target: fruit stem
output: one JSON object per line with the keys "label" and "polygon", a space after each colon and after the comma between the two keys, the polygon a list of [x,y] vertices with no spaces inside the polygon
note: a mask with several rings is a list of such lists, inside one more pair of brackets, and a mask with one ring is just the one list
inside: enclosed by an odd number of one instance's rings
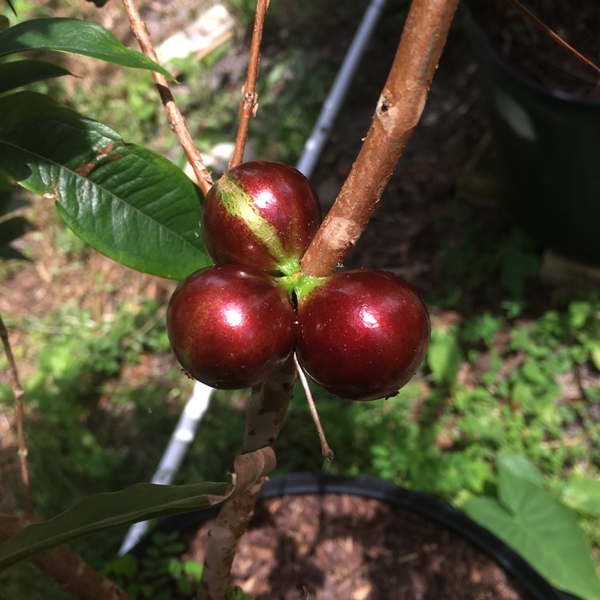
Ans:
{"label": "fruit stem", "polygon": [[296,353],[294,353],[294,361],[298,374],[303,386],[309,406],[311,414],[317,430],[321,444],[321,450],[322,454],[329,463],[334,459],[334,454],[326,439],[323,427],[322,427],[316,406],[305,374],[300,364]]}
{"label": "fruit stem", "polygon": [[324,284],[328,277],[315,277],[301,274],[293,279],[293,288],[296,294],[299,304],[311,293],[314,288]]}
{"label": "fruit stem", "polygon": [[283,262],[278,265],[278,269],[286,276],[290,276],[300,272],[301,269],[299,261],[295,258],[292,258]]}

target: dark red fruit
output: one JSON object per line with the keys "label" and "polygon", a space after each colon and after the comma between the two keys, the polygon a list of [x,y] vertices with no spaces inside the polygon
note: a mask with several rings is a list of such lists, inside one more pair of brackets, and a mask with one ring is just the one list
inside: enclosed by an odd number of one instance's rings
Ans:
{"label": "dark red fruit", "polygon": [[321,210],[317,195],[307,178],[294,168],[281,163],[262,161],[251,161],[233,168],[220,178],[207,194],[202,211],[201,230],[207,251],[217,264],[237,264],[251,266],[275,274],[292,275],[300,270],[299,261],[315,234],[321,222]]}
{"label": "dark red fruit", "polygon": [[167,327],[170,343],[180,365],[196,379],[212,387],[224,389],[239,389],[255,385],[263,381],[285,362],[293,347],[296,325],[296,315],[288,294],[273,277],[256,269],[231,265],[209,267],[195,272],[179,285],[169,303],[167,314]]}
{"label": "dark red fruit", "polygon": [[401,278],[389,272],[374,270],[357,270],[330,276],[314,287],[307,286],[305,294],[299,292],[297,351],[302,366],[315,382],[334,395],[353,400],[372,400],[393,395],[410,380],[425,356],[430,338],[430,321],[427,309],[416,291]]}

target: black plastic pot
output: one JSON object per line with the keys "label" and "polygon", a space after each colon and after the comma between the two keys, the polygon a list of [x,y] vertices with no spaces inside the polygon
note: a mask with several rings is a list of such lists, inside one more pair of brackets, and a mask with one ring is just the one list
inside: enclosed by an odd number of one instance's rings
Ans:
{"label": "black plastic pot", "polygon": [[[537,600],[579,600],[569,594],[557,590],[536,571],[513,549],[490,532],[450,505],[426,494],[402,488],[391,483],[367,476],[348,477],[300,473],[272,478],[265,483],[260,494],[261,499],[289,495],[308,494],[312,495],[329,493],[348,494],[378,500],[403,507],[426,517],[461,535],[485,552],[526,588],[529,593]],[[152,534],[158,530],[166,533],[191,529],[216,516],[219,508],[215,507],[207,510],[170,517],[160,522],[157,527],[143,538],[131,552],[140,559],[144,554],[146,549],[151,543]]]}
{"label": "black plastic pot", "polygon": [[491,0],[461,0],[462,18],[476,56],[479,74],[497,156],[501,189],[507,204],[533,236],[551,249],[579,261],[600,265],[600,103],[578,99],[563,93],[545,88],[509,64],[499,55],[474,17],[471,7]]}

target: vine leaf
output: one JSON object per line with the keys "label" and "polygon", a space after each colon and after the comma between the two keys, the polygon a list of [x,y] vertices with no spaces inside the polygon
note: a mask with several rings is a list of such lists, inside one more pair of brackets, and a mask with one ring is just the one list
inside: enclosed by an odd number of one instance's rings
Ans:
{"label": "vine leaf", "polygon": [[25,21],[0,32],[0,56],[31,50],[46,50],[83,55],[121,66],[159,72],[174,81],[177,81],[168,71],[143,54],[125,46],[109,31],[97,23],[78,19],[62,18],[42,18]]}
{"label": "vine leaf", "polygon": [[[98,494],[87,497],[68,510],[51,520],[30,525],[0,545],[0,571],[5,569],[40,552],[67,542],[109,529],[130,525],[135,522],[203,509],[222,504],[242,493],[258,479],[269,473],[275,466],[275,455],[271,447],[267,447],[235,458],[233,484],[221,483],[201,483],[177,486],[141,483],[129,487],[119,492]],[[15,518],[0,514],[0,529],[2,520],[11,520]]]}
{"label": "vine leaf", "polygon": [[[58,212],[65,222],[80,238],[105,255],[133,269],[172,279],[183,279],[194,271],[213,263],[205,252],[198,225],[201,214],[200,191],[176,165],[148,149],[124,142],[119,135],[103,124],[69,112],[52,114],[50,107],[42,103],[41,115],[33,118],[13,118],[0,137],[0,168],[25,188],[55,202]],[[7,102],[15,102],[14,95],[6,97]],[[3,114],[3,97],[0,101],[0,115]]]}

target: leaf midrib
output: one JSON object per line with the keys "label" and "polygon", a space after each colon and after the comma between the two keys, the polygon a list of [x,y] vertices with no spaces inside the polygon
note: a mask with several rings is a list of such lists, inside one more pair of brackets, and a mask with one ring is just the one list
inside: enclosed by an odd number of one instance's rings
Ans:
{"label": "leaf midrib", "polygon": [[[126,203],[125,200],[116,195],[101,185],[97,183],[69,168],[55,161],[33,151],[2,139],[0,139],[0,143],[27,153],[35,157],[42,159],[52,165],[57,166],[61,169],[72,175],[80,180],[88,181],[103,191],[123,204],[129,206],[149,221],[155,223],[159,228],[171,232],[178,238],[195,250],[200,252],[200,249],[175,231],[166,227],[156,220],[131,204]],[[151,163],[144,157],[135,153],[136,157],[150,167]],[[127,150],[130,154],[134,154],[131,150]],[[61,202],[57,198],[56,202]],[[60,203],[62,204],[64,208],[64,203]]]}

